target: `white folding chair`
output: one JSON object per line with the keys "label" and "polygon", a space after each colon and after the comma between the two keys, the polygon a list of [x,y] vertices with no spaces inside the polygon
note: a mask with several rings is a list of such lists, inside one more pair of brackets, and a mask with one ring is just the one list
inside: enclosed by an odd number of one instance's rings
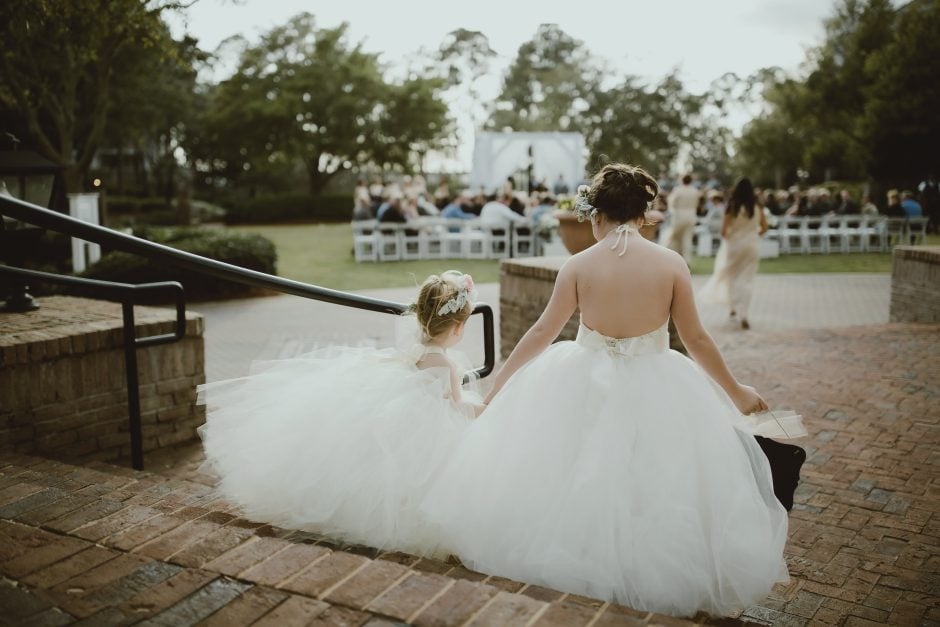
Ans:
{"label": "white folding chair", "polygon": [[839,245],[841,252],[845,253],[854,252],[863,252],[867,250],[867,239],[868,219],[864,216],[844,216],[839,220],[838,233],[840,241]]}
{"label": "white folding chair", "polygon": [[881,241],[881,247],[883,252],[890,250],[896,245],[903,244],[905,240],[907,232],[907,218],[899,217],[889,217],[884,222],[884,228]]}
{"label": "white folding chair", "polygon": [[461,258],[465,256],[464,251],[464,241],[465,243],[464,231],[467,225],[465,220],[457,219],[444,219],[442,222],[443,230],[441,234],[442,244],[441,254],[442,258]]}
{"label": "white folding chair", "polygon": [[780,254],[789,254],[793,252],[801,252],[802,238],[802,229],[801,225],[803,218],[788,216],[783,216],[778,219],[777,233],[777,237],[780,244]]}
{"label": "white folding chair", "polygon": [[487,257],[493,259],[504,258],[510,256],[510,241],[512,224],[498,227],[489,225],[484,226],[483,230],[487,235]]}
{"label": "white folding chair", "polygon": [[414,224],[403,224],[400,231],[401,255],[401,260],[420,260],[425,258],[424,253],[424,234],[425,224]]}
{"label": "white folding chair", "polygon": [[402,259],[402,244],[401,240],[402,232],[401,225],[397,223],[379,223],[376,229],[378,234],[377,239],[378,254],[377,256],[379,261],[397,261]]}
{"label": "white folding chair", "polygon": [[513,258],[520,257],[528,257],[537,255],[538,242],[538,238],[534,224],[530,222],[512,222],[511,247],[511,255]]}
{"label": "white folding chair", "polygon": [[485,259],[489,258],[490,248],[490,235],[487,229],[477,220],[469,220],[464,224],[464,228],[461,232],[461,257],[468,259]]}
{"label": "white folding chair", "polygon": [[713,256],[717,245],[720,245],[720,233],[716,233],[712,231],[710,221],[703,218],[699,218],[696,225],[693,236],[695,240],[694,246],[695,246],[696,255],[702,257],[709,257]]}
{"label": "white folding chair", "polygon": [[801,223],[801,252],[805,254],[824,253],[829,253],[829,233],[828,220],[823,217],[805,217]]}
{"label": "white folding chair", "polygon": [[425,259],[440,259],[445,257],[446,237],[447,230],[445,226],[445,220],[438,218],[429,219],[422,233],[422,246]]}
{"label": "white folding chair", "polygon": [[356,262],[375,262],[378,258],[378,252],[376,222],[375,220],[368,220],[364,221],[352,221],[354,252],[354,257]]}
{"label": "white folding chair", "polygon": [[926,241],[927,229],[929,218],[923,216],[919,217],[912,217],[907,219],[905,237],[905,243],[911,245],[923,245]]}

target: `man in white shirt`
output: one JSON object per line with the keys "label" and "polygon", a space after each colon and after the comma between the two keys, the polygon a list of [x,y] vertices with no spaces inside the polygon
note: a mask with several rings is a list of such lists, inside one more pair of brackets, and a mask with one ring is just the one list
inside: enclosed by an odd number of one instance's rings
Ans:
{"label": "man in white shirt", "polygon": [[700,193],[692,184],[692,175],[686,174],[682,179],[682,184],[674,188],[667,198],[667,205],[672,221],[666,240],[667,247],[681,254],[687,263],[691,261],[692,249],[692,239],[696,223],[696,214]]}
{"label": "man in white shirt", "polygon": [[511,222],[526,222],[527,218],[513,211],[508,205],[511,200],[504,195],[499,201],[495,200],[486,203],[481,209],[480,218],[482,224],[494,228],[502,228],[509,229]]}

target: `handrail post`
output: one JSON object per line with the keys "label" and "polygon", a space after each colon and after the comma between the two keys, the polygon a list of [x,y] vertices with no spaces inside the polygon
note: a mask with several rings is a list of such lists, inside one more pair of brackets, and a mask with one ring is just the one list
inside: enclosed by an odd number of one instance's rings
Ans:
{"label": "handrail post", "polygon": [[131,453],[132,465],[135,470],[143,470],[142,432],[137,354],[135,321],[132,301],[124,300],[122,304],[123,316],[123,332],[129,418],[131,442]]}

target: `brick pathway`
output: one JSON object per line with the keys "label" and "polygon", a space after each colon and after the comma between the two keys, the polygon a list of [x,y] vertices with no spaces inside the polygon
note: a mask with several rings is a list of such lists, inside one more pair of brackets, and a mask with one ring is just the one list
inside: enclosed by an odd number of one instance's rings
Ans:
{"label": "brick pathway", "polygon": [[[192,304],[190,308],[205,315],[206,373],[208,382],[245,375],[252,360],[290,356],[323,344],[372,342],[389,346],[394,340],[394,316],[354,310],[291,296],[273,296],[264,298]],[[830,328],[884,323],[888,321],[890,274],[816,274],[812,275],[757,275],[750,319],[755,332],[791,329]],[[740,335],[721,307],[702,307],[702,314],[706,325],[722,340],[734,341]],[[482,326],[475,315],[469,324],[463,346],[475,363],[482,363]],[[415,296],[413,287],[362,291],[369,295],[399,302],[407,302]],[[498,284],[477,285],[481,300],[495,307],[498,341],[499,307]],[[708,277],[695,276],[694,283],[700,286]]]}
{"label": "brick pathway", "polygon": [[[93,624],[124,624],[140,620],[153,624],[292,624],[317,620],[317,624],[385,624],[404,621],[422,625],[495,624],[575,625],[692,624],[471,572],[455,565],[357,547],[337,547],[314,536],[247,522],[212,497],[208,486],[182,479],[103,466],[81,469],[51,461],[9,456],[0,458],[0,614],[14,624],[62,624],[94,616]],[[940,625],[940,326],[881,325],[839,329],[738,333],[726,354],[738,377],[759,387],[773,406],[789,406],[804,414],[810,436],[801,443],[810,452],[793,510],[786,553],[792,580],[737,620],[714,621],[724,624]],[[189,449],[183,472],[196,473],[198,449]],[[161,460],[150,456],[149,468],[159,468]]]}

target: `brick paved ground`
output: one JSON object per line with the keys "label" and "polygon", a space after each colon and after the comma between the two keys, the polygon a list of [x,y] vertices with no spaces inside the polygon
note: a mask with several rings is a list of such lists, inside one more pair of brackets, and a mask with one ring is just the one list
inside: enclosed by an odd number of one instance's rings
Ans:
{"label": "brick paved ground", "polygon": [[[252,360],[285,357],[324,344],[369,341],[390,346],[394,337],[394,316],[359,311],[291,296],[272,297],[194,304],[190,308],[205,315],[206,375],[208,382],[245,375]],[[890,274],[814,274],[810,275],[757,275],[750,319],[755,331],[844,327],[888,322]],[[737,328],[728,322],[727,313],[720,307],[705,307],[702,311],[704,322],[721,339],[733,340],[738,337]],[[476,363],[482,363],[482,326],[477,315],[471,318],[462,347]],[[414,297],[415,290],[410,288],[366,290],[361,293],[399,302],[407,302]],[[477,285],[481,300],[495,307],[498,343],[499,305],[498,283]],[[696,275],[694,282],[699,285],[708,278]]]}
{"label": "brick paved ground", "polygon": [[[123,624],[148,618],[148,624],[281,624],[318,620],[320,624],[383,624],[389,620],[431,625],[483,624],[602,625],[653,623],[689,624],[471,572],[458,566],[355,547],[336,547],[313,536],[246,522],[223,503],[214,502],[209,487],[177,478],[110,468],[81,469],[28,457],[0,460],[0,601],[7,621],[20,624],[63,624],[92,616],[96,624]],[[791,406],[804,414],[810,435],[803,443],[809,454],[793,513],[786,555],[793,580],[731,624],[940,625],[940,326],[882,325],[839,329],[739,334],[726,355],[740,378],[759,386],[773,406]],[[190,450],[190,470],[198,463],[198,454]],[[160,466],[158,459],[148,458],[151,469]]]}
{"label": "brick paved ground", "polygon": [[[103,465],[81,469],[50,461],[22,457],[0,458],[0,623],[58,625],[87,619],[88,624],[293,624],[535,624],[542,625],[691,624],[468,571],[459,566],[356,547],[338,547],[314,536],[247,522],[213,496],[198,471],[199,448],[190,447],[167,457],[148,456],[149,469],[172,468],[168,475],[137,473]],[[940,624],[940,326],[896,325],[816,329],[885,321],[888,278],[853,276],[805,281],[785,276],[759,285],[750,333],[738,332],[718,310],[703,313],[739,377],[759,387],[773,406],[790,406],[804,414],[810,435],[803,443],[810,454],[791,520],[787,557],[793,580],[737,620],[715,621],[724,624]],[[257,309],[229,317],[230,330],[247,329],[278,299],[259,299]],[[305,328],[309,321],[302,312],[289,323]],[[242,356],[258,347],[258,343],[232,351]],[[262,345],[278,351],[277,341],[262,339]]]}

